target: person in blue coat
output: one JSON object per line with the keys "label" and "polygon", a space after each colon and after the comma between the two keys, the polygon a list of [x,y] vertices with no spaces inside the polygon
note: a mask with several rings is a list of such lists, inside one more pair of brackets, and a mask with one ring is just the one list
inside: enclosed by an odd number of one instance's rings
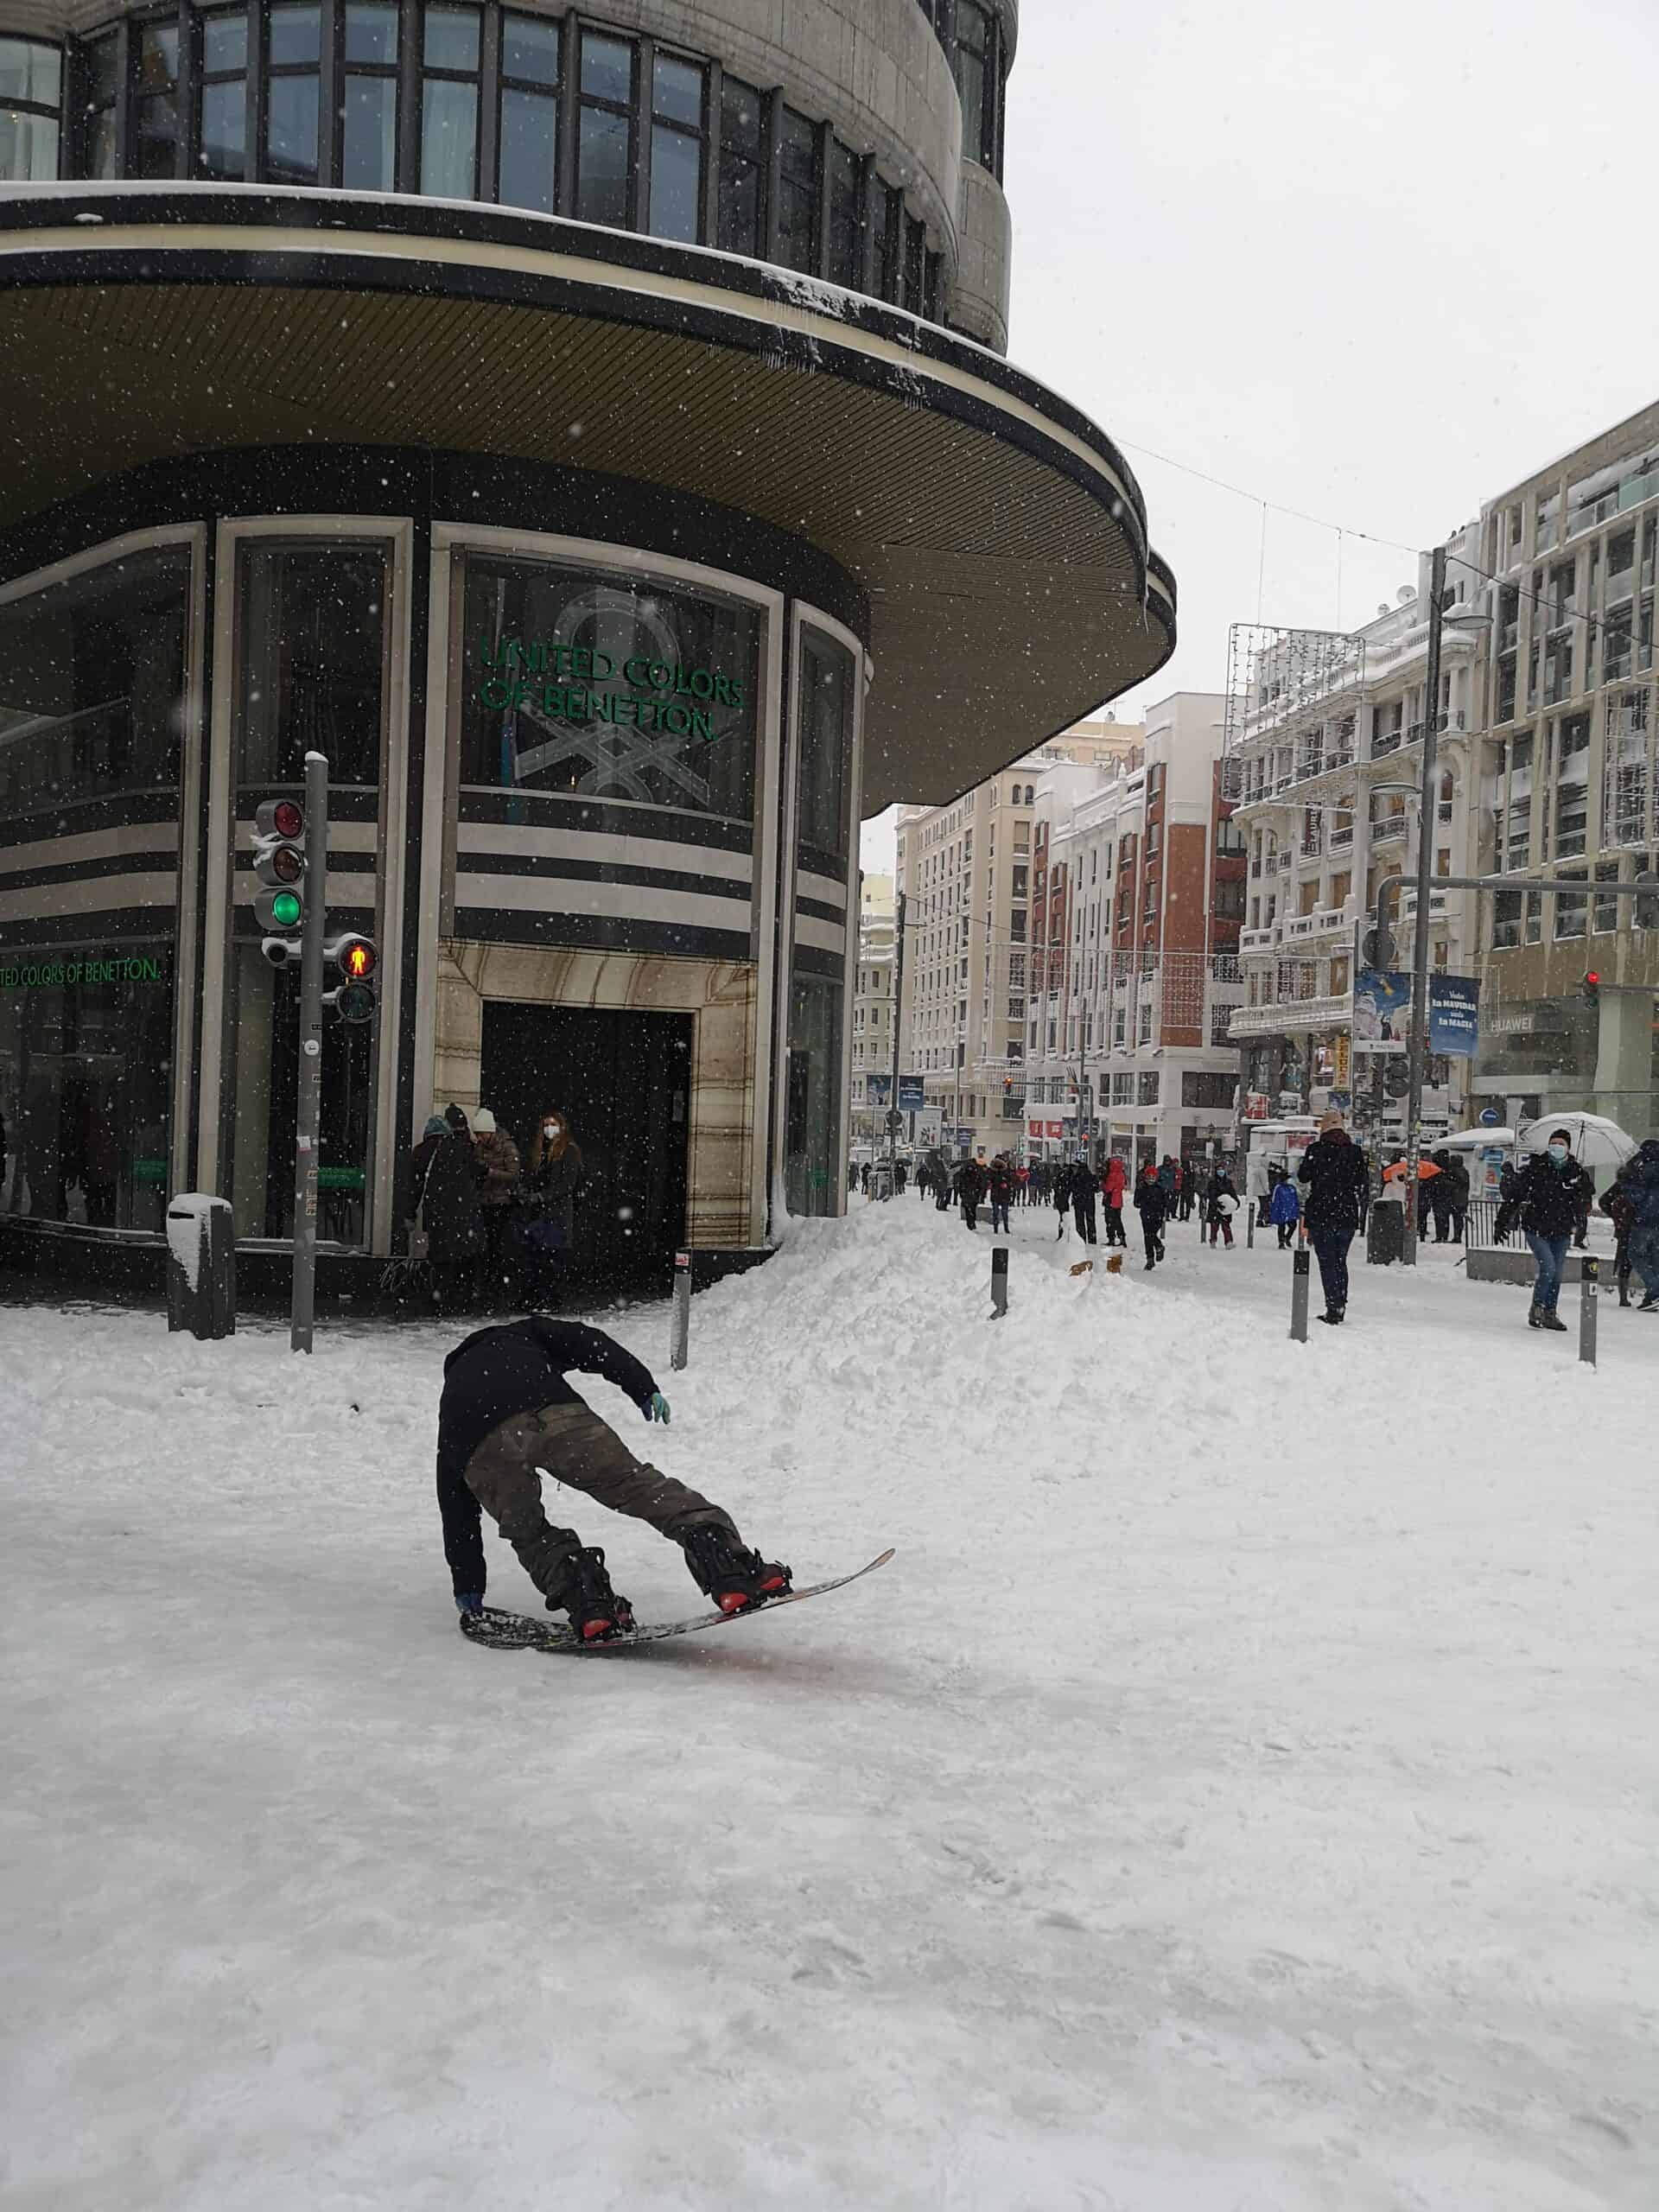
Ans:
{"label": "person in blue coat", "polygon": [[1269,1205],[1269,1218],[1278,1231],[1278,1249],[1287,1249],[1293,1244],[1296,1227],[1300,1217],[1300,1200],[1297,1185],[1286,1178],[1276,1185]]}

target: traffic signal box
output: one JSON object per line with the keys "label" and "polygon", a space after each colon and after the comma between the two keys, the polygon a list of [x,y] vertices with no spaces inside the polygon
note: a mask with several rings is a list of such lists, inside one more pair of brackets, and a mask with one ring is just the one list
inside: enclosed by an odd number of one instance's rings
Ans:
{"label": "traffic signal box", "polygon": [[254,876],[258,887],[255,900],[255,917],[263,932],[262,950],[266,960],[279,968],[300,963],[302,950],[301,931],[305,914],[308,864],[304,848],[305,817],[303,808],[292,798],[277,798],[263,801],[257,810],[254,830]]}
{"label": "traffic signal box", "polygon": [[375,979],[378,969],[378,950],[372,939],[350,932],[325,945],[325,963],[337,971],[340,981],[324,993],[323,1003],[332,1007],[340,1020],[357,1024],[372,1020],[378,1007],[378,992]]}

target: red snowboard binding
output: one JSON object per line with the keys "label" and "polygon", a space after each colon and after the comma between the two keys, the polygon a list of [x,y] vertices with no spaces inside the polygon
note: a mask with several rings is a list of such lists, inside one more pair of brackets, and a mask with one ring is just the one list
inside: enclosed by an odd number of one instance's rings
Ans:
{"label": "red snowboard binding", "polygon": [[718,1524],[706,1523],[694,1527],[679,1537],[692,1577],[721,1611],[728,1614],[747,1610],[790,1592],[792,1574],[787,1566],[763,1560],[757,1552],[744,1548],[734,1534]]}

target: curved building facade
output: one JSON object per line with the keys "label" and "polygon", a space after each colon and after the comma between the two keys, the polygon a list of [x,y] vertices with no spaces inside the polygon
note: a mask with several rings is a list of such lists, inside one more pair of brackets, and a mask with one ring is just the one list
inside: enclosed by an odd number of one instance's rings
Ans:
{"label": "curved building facade", "polygon": [[577,1260],[594,1281],[658,1277],[677,1244],[735,1254],[764,1249],[781,1213],[836,1211],[845,1153],[859,819],[900,797],[945,798],[1158,666],[1173,647],[1174,603],[1132,474],[1102,430],[1001,359],[1007,230],[998,176],[1013,7],[912,0],[612,0],[606,12],[313,0],[109,16],[79,0],[0,0],[0,1206],[12,1244],[158,1255],[168,1191],[222,1193],[250,1261],[289,1238],[298,1014],[293,979],[265,961],[253,910],[252,824],[260,801],[297,790],[308,749],[330,760],[329,915],[380,946],[378,1018],[324,1033],[320,1234],[336,1274],[384,1262],[406,1233],[409,1154],[435,1103],[489,1104],[525,1150],[546,1109],[569,1114],[594,1176]]}

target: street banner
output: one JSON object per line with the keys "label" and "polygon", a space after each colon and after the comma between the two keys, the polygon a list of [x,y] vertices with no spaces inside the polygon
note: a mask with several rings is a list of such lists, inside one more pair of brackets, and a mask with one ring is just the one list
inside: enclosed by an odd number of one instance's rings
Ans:
{"label": "street banner", "polygon": [[[1354,1001],[1353,1049],[1359,1052],[1404,1054],[1408,1047],[1412,994],[1412,976],[1403,971],[1362,970],[1357,979]],[[1473,1057],[1478,1042],[1479,979],[1434,971],[1429,978],[1429,1052],[1445,1056]]]}
{"label": "street banner", "polygon": [[942,1109],[936,1108],[918,1113],[916,1122],[915,1144],[923,1150],[938,1147],[942,1140]]}
{"label": "street banner", "polygon": [[1334,1085],[1338,1090],[1347,1090],[1351,1085],[1351,1040],[1347,1032],[1339,1032],[1335,1039],[1333,1073]]}
{"label": "street banner", "polygon": [[899,1077],[899,1091],[897,1104],[900,1110],[919,1112],[925,1107],[925,1078],[922,1074],[901,1074]]}
{"label": "street banner", "polygon": [[1437,972],[1431,976],[1429,1033],[1429,1050],[1436,1055],[1474,1057],[1478,1045],[1479,979]]}
{"label": "street banner", "polygon": [[866,1076],[868,1101],[873,1106],[884,1108],[887,1105],[892,1083],[891,1071],[872,1072]]}

